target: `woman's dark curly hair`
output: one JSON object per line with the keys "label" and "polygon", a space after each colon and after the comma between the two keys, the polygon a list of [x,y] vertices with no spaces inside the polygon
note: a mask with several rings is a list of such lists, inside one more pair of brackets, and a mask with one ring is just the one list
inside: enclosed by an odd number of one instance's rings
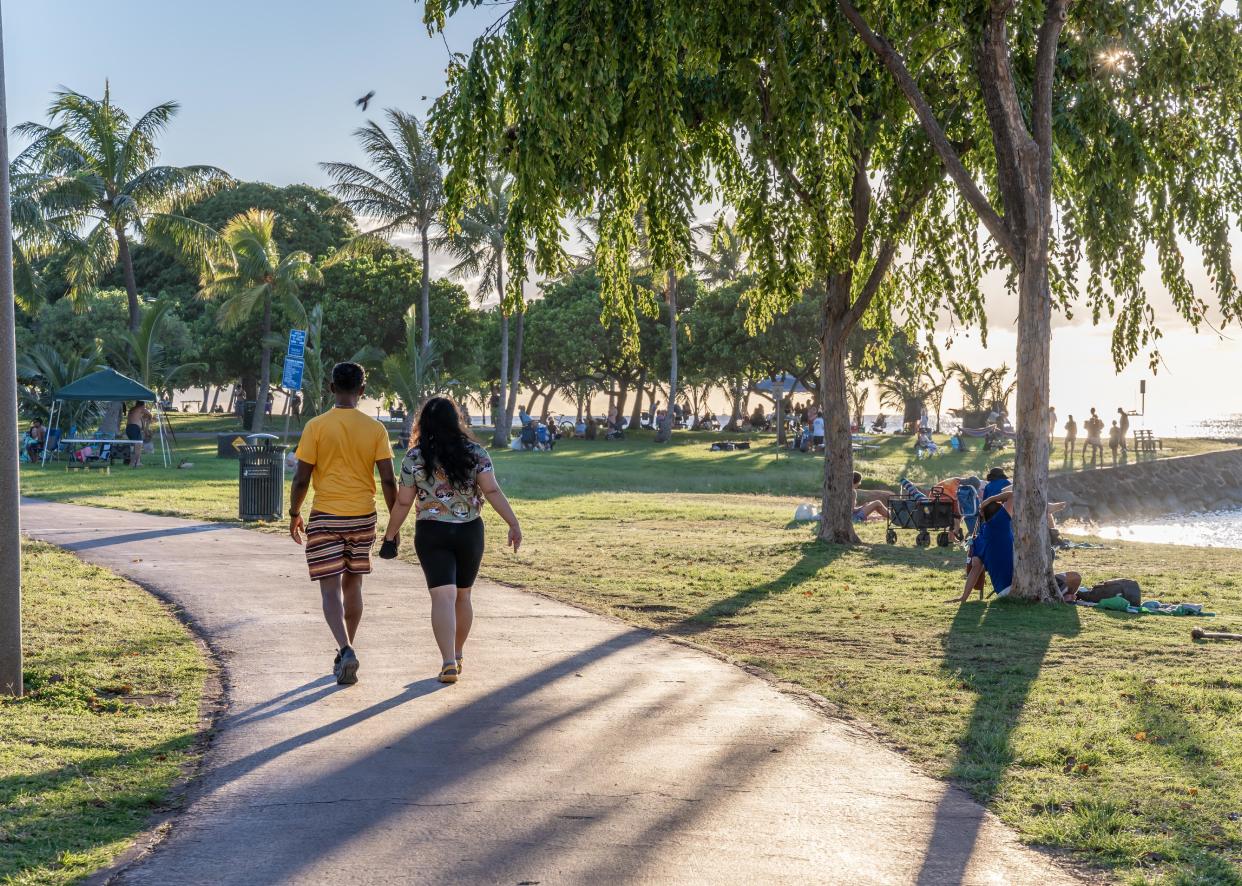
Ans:
{"label": "woman's dark curly hair", "polygon": [[450,484],[456,489],[467,490],[474,486],[476,461],[469,445],[476,441],[464,422],[459,410],[451,400],[443,397],[432,397],[423,404],[416,423],[415,434],[410,446],[419,448],[428,476],[433,478],[438,467],[442,469]]}

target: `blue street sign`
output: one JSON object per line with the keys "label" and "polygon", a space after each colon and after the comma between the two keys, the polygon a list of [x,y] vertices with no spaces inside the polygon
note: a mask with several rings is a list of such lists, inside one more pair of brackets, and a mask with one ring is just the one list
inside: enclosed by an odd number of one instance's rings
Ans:
{"label": "blue street sign", "polygon": [[302,359],[291,357],[287,357],[284,362],[283,368],[282,387],[289,391],[297,391],[301,389],[303,379],[304,363]]}
{"label": "blue street sign", "polygon": [[306,330],[290,329],[287,351],[287,356],[293,358],[300,360],[304,358],[305,345],[306,341]]}

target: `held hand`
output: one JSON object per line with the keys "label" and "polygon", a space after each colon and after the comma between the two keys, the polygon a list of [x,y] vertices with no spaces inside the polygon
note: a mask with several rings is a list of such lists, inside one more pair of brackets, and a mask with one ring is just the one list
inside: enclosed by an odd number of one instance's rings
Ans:
{"label": "held hand", "polygon": [[399,537],[391,539],[385,537],[382,542],[378,557],[382,559],[388,560],[396,558],[398,554],[399,541]]}
{"label": "held hand", "polygon": [[291,517],[290,521],[289,532],[291,537],[297,544],[302,545],[304,541],[305,527],[302,516],[300,514]]}
{"label": "held hand", "polygon": [[510,527],[508,535],[508,545],[512,547],[514,553],[517,553],[522,541],[522,533],[519,525],[516,524]]}

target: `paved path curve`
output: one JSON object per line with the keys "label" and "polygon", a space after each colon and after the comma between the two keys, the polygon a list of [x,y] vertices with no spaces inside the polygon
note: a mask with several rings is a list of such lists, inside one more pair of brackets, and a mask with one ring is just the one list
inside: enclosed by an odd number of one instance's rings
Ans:
{"label": "paved path curve", "polygon": [[220,652],[227,675],[229,704],[186,807],[159,848],[118,877],[125,884],[494,884],[631,883],[1065,884],[1077,882],[1014,837],[966,796],[916,772],[901,756],[728,663],[602,617],[513,589],[483,584],[476,592],[478,617],[462,683],[440,688],[421,574],[408,564],[376,561],[359,642],[360,684],[339,689],[327,675],[333,648],[296,546],[282,537],[214,524],[28,500],[22,506],[23,531],[161,591],[187,611]]}

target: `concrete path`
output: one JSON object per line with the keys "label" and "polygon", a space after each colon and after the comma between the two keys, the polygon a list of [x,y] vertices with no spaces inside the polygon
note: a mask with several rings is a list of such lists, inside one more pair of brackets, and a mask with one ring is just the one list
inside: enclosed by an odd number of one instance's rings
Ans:
{"label": "concrete path", "polygon": [[23,530],[162,592],[186,610],[220,653],[227,676],[228,706],[187,806],[160,847],[117,878],[126,884],[493,884],[632,883],[1065,884],[1077,881],[1026,847],[966,796],[916,772],[901,756],[736,667],[608,619],[512,589],[482,584],[476,591],[477,618],[462,683],[441,688],[420,571],[408,564],[379,561],[366,586],[367,607],[358,644],[361,683],[341,689],[328,677],[333,649],[298,549],[286,538],[212,524],[58,504],[25,502],[22,509]]}

